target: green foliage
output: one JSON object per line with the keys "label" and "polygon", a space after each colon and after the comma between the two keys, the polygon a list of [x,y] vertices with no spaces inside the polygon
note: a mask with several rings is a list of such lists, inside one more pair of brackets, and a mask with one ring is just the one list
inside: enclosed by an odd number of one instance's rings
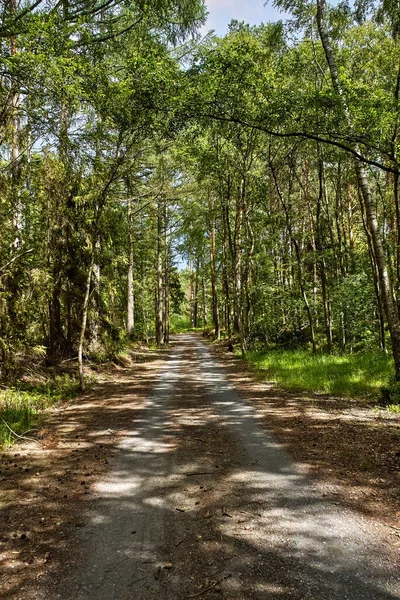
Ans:
{"label": "green foliage", "polygon": [[[256,27],[232,21],[225,37],[208,36],[202,43],[194,38],[178,49],[170,47],[204,22],[205,6],[201,0],[137,0],[130,3],[112,3],[99,10],[85,5],[42,3],[21,14],[3,6],[0,99],[2,154],[0,160],[0,223],[0,376],[9,382],[17,377],[16,357],[40,345],[50,361],[76,356],[85,320],[84,354],[99,361],[116,355],[127,345],[126,327],[134,338],[151,341],[160,310],[171,312],[171,332],[186,330],[218,315],[223,335],[240,340],[243,348],[294,348],[314,345],[318,349],[377,351],[386,341],[375,261],[359,204],[360,186],[355,179],[352,151],[357,145],[366,160],[375,163],[367,175],[394,290],[399,269],[397,247],[399,228],[393,175],[382,170],[398,163],[398,84],[399,44],[398,0],[356,3],[356,16],[345,2],[326,8],[326,18],[343,94],[351,119],[346,119],[340,95],[332,85],[325,52],[315,30],[315,3],[307,0],[276,0],[277,5],[292,12],[292,24],[272,23]],[[326,364],[327,375],[314,385],[340,393],[335,382],[341,371],[350,391],[362,385],[362,367],[349,360],[355,372],[346,372],[346,362]],[[191,265],[183,274],[173,264],[178,253]],[[83,306],[92,267],[86,324]],[[127,320],[128,298],[135,311]],[[14,165],[8,159],[13,153],[19,156]],[[133,294],[127,290],[133,276]]]}
{"label": "green foliage", "polygon": [[[0,178],[1,189],[0,214],[2,237],[0,244],[0,376],[11,380],[14,375],[13,356],[37,345],[45,346],[48,358],[54,361],[76,355],[82,323],[85,288],[89,268],[94,259],[99,280],[93,280],[89,303],[86,350],[102,343],[101,351],[108,356],[118,352],[124,344],[126,267],[127,223],[126,198],[143,193],[142,172],[152,172],[147,165],[154,144],[165,135],[171,135],[169,119],[159,115],[174,92],[179,67],[170,47],[204,23],[205,6],[202,0],[140,2],[112,3],[101,8],[89,6],[24,3],[24,7],[3,6],[0,10],[2,37],[0,56],[3,76],[0,86],[0,128],[2,143]],[[147,336],[151,321],[147,306],[139,306],[138,314],[145,315],[139,327]],[[148,271],[152,260],[151,240],[147,239],[148,248],[140,269]],[[147,273],[142,279],[146,288],[142,297],[146,303],[153,282]],[[179,288],[174,286],[173,302],[180,304]],[[8,160],[12,153],[18,157],[14,164]]]}
{"label": "green foliage", "polygon": [[169,281],[171,301],[171,308],[173,315],[177,316],[181,311],[182,305],[185,300],[185,293],[182,287],[181,279],[177,270],[175,269],[171,269],[169,275]]}
{"label": "green foliage", "polygon": [[128,338],[126,330],[120,326],[115,326],[109,323],[102,326],[104,326],[101,337],[102,347],[100,351],[94,353],[94,359],[101,361],[105,359],[111,359],[116,355],[123,351],[128,346]]}
{"label": "green foliage", "polygon": [[248,361],[266,373],[266,377],[277,382],[290,389],[298,391],[313,391],[347,397],[371,397],[378,400],[382,387],[390,378],[393,368],[393,360],[382,353],[357,353],[346,355],[314,355],[304,350],[288,351],[249,352],[247,356]]}
{"label": "green foliage", "polygon": [[70,399],[76,396],[79,391],[79,382],[75,376],[64,373],[53,377],[42,383],[30,384],[21,381],[17,385],[18,390],[22,393],[26,393],[31,395],[33,401],[39,406],[41,401],[42,402],[46,403],[41,406],[42,410],[47,402],[54,403],[58,402],[58,401]]}
{"label": "green foliage", "polygon": [[191,330],[191,324],[189,315],[184,315],[173,313],[170,317],[170,331],[174,334]]}
{"label": "green foliage", "polygon": [[21,381],[17,387],[0,392],[0,448],[11,446],[21,435],[28,434],[39,425],[43,411],[61,400],[66,400],[76,396],[79,391],[79,382],[73,377],[65,374],[56,376],[52,379],[40,384],[30,385]]}
{"label": "green foliage", "polygon": [[[396,381],[392,376],[386,385],[382,386],[381,391],[381,401],[380,403],[384,406],[386,406],[394,412],[400,412],[400,381]],[[398,407],[398,411],[395,407]]]}

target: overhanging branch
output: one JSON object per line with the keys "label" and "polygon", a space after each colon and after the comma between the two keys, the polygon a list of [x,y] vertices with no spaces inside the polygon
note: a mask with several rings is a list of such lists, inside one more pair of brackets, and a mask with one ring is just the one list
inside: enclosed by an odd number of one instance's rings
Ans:
{"label": "overhanging branch", "polygon": [[264,132],[274,137],[281,138],[299,138],[308,139],[319,142],[339,148],[355,157],[359,161],[378,168],[386,172],[396,174],[400,172],[398,164],[394,166],[386,165],[379,161],[365,157],[353,148],[340,141],[323,137],[317,134],[299,131],[283,132],[274,131],[263,125],[252,123],[240,118],[232,116],[226,116],[210,113],[197,112],[194,114],[187,114],[186,117],[190,119],[202,117],[221,122],[240,124],[247,127]]}

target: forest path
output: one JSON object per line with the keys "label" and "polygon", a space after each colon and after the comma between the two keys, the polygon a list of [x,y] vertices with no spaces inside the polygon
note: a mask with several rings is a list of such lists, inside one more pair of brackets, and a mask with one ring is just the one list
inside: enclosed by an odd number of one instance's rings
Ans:
{"label": "forest path", "polygon": [[152,393],[129,434],[120,445],[112,470],[96,487],[96,495],[85,518],[86,522],[73,539],[74,556],[52,597],[71,600],[173,600],[193,598],[254,599],[394,600],[400,598],[399,581],[382,545],[375,541],[373,531],[363,518],[328,501],[262,426],[257,413],[242,401],[204,345],[193,336],[179,336],[172,352],[160,373]]}

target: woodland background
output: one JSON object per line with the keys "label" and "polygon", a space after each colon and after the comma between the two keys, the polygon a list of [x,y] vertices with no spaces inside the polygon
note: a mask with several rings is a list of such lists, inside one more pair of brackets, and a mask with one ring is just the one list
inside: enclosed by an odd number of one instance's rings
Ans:
{"label": "woodland background", "polygon": [[324,1],[279,0],[275,4],[293,16],[287,21],[253,27],[233,21],[225,38],[210,34],[201,39],[195,32],[206,20],[202,0],[75,1],[7,0],[0,7],[1,70],[0,77],[0,375],[4,385],[15,384],[32,361],[44,360],[51,366],[78,357],[83,388],[83,358],[100,361],[121,352],[132,339],[158,344],[168,343],[170,332],[189,327],[202,328],[219,340],[222,336],[257,363],[267,350],[302,349],[302,362],[311,352],[322,366],[327,354],[346,364],[366,392],[373,367],[395,401],[400,373],[400,219],[399,174],[400,13],[398,0],[346,2],[327,6]]}

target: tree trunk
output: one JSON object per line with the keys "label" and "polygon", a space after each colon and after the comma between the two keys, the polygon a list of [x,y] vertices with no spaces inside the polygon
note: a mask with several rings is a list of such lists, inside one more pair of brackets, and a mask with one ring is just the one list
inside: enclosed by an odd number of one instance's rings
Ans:
{"label": "tree trunk", "polygon": [[361,211],[364,229],[366,234],[368,246],[371,268],[373,277],[374,289],[376,298],[377,316],[379,324],[380,338],[380,345],[383,352],[387,353],[386,345],[385,332],[384,309],[382,303],[382,299],[380,287],[379,276],[372,240],[372,238],[366,219],[363,205],[361,203]]}
{"label": "tree trunk", "polygon": [[163,228],[162,199],[159,199],[157,205],[157,257],[156,276],[157,280],[156,285],[156,345],[161,345],[163,338],[163,251]]}
{"label": "tree trunk", "polygon": [[199,279],[199,248],[197,251],[195,267],[194,278],[194,284],[193,307],[193,327],[196,328],[198,327],[198,311]]}
{"label": "tree trunk", "polygon": [[[370,233],[379,276],[382,301],[391,338],[396,380],[400,380],[400,319],[394,299],[392,285],[389,274],[375,207],[364,164],[358,160],[355,160],[355,169],[365,211],[367,225]],[[333,86],[340,100],[341,106],[348,125],[352,130],[352,120],[339,78],[336,63],[335,56],[325,29],[324,20],[324,12],[325,0],[317,0],[317,24],[330,72]],[[355,150],[359,151],[357,144],[354,145]]]}
{"label": "tree trunk", "polygon": [[[400,206],[399,187],[400,183],[399,178],[399,173],[394,173],[393,190],[395,206],[396,222],[396,285],[395,287],[398,313],[400,314]],[[396,117],[391,142],[391,153],[394,160],[397,159],[398,134],[400,111],[400,61],[398,62],[396,84],[394,92],[394,98],[396,109]],[[397,35],[395,40],[398,41]]]}
{"label": "tree trunk", "polygon": [[60,273],[55,273],[56,281],[52,293],[52,297],[49,303],[49,335],[48,356],[52,362],[60,359],[63,353],[64,339],[64,335],[61,322],[61,302],[60,298],[61,292],[61,277]]}
{"label": "tree trunk", "polygon": [[91,262],[89,269],[86,282],[84,301],[82,311],[82,318],[81,327],[78,350],[78,360],[79,370],[80,388],[83,393],[85,390],[84,366],[83,363],[83,348],[85,336],[88,313],[89,302],[90,294],[90,289],[92,280],[92,276],[94,264],[93,256]]}
{"label": "tree trunk", "polygon": [[232,334],[231,325],[231,310],[230,289],[229,282],[228,265],[230,262],[232,245],[229,240],[230,239],[229,208],[227,208],[228,201],[223,200],[222,203],[223,231],[223,252],[222,265],[223,263],[222,272],[222,284],[225,300],[225,308],[224,312],[225,316],[225,327],[229,343],[231,346],[231,338]]}
{"label": "tree trunk", "polygon": [[[93,264],[92,275],[92,279],[93,287],[97,292],[92,296],[93,314],[90,326],[91,339],[90,342],[90,350],[95,352],[99,350],[100,344],[100,289],[101,269],[100,265],[97,261]],[[101,253],[101,242],[99,232],[97,235],[95,251],[97,258]]]}
{"label": "tree trunk", "polygon": [[234,332],[238,333],[241,341],[242,353],[244,353],[242,338],[242,308],[241,303],[242,281],[242,262],[243,258],[242,254],[243,220],[243,204],[246,187],[246,183],[245,176],[243,176],[240,185],[240,189],[236,201],[236,208],[234,238],[233,246],[231,250],[232,269],[233,279],[233,299],[234,317],[233,324]]}
{"label": "tree trunk", "polygon": [[207,309],[206,288],[206,279],[204,273],[204,263],[202,266],[202,309],[203,329],[204,333],[206,331],[205,330],[207,326]]}
{"label": "tree trunk", "polygon": [[165,345],[169,343],[170,323],[170,312],[169,289],[169,278],[168,267],[167,265],[165,272],[164,300],[164,341]]}
{"label": "tree trunk", "polygon": [[164,261],[164,343],[167,344],[169,343],[170,317],[170,304],[169,275],[169,250],[168,229],[168,225],[167,204],[165,201],[164,206],[164,254],[165,252]]}
{"label": "tree trunk", "polygon": [[[211,282],[212,304],[213,321],[216,339],[220,340],[220,325],[219,312],[218,299],[217,286],[216,263],[216,241],[215,220],[213,215],[211,215],[211,225],[209,238],[210,240],[210,266]],[[213,208],[213,202],[210,198],[209,202],[210,212]]]}
{"label": "tree trunk", "polygon": [[289,211],[279,187],[274,168],[272,163],[270,160],[270,167],[275,185],[276,192],[281,202],[285,215],[286,223],[291,243],[295,249],[297,269],[297,278],[308,319],[309,328],[313,354],[315,354],[317,350],[313,317],[306,292],[304,285],[303,274],[303,269],[299,245],[293,233]]}
{"label": "tree trunk", "polygon": [[190,284],[189,296],[190,320],[190,324],[192,328],[195,327],[194,313],[195,293],[194,275],[193,264],[193,258],[192,253],[189,258],[189,262]]}
{"label": "tree trunk", "polygon": [[326,267],[324,255],[324,232],[325,228],[323,223],[322,210],[322,204],[324,193],[324,177],[322,157],[319,157],[319,192],[317,206],[316,229],[316,238],[317,260],[318,267],[321,283],[321,291],[324,319],[324,323],[326,338],[326,349],[328,353],[332,353],[333,349],[332,328],[332,322],[329,299],[328,296],[328,285],[326,271]]}
{"label": "tree trunk", "polygon": [[131,198],[128,202],[128,242],[129,246],[128,251],[128,269],[127,292],[127,332],[129,337],[133,338],[135,325],[135,309],[134,286],[134,239],[133,224]]}
{"label": "tree trunk", "polygon": [[[20,159],[21,151],[20,146],[21,124],[19,112],[20,104],[20,96],[17,82],[12,77],[11,86],[11,96],[12,132],[11,155],[12,187],[13,215],[13,223],[15,234],[15,238],[13,242],[13,246],[14,250],[19,250],[22,244],[21,235],[23,224],[23,217],[22,213],[20,188],[21,170]],[[12,58],[17,55],[17,49],[16,40],[13,35],[10,39],[10,53]],[[12,15],[16,13],[17,7],[16,0],[10,0],[10,11]]]}

